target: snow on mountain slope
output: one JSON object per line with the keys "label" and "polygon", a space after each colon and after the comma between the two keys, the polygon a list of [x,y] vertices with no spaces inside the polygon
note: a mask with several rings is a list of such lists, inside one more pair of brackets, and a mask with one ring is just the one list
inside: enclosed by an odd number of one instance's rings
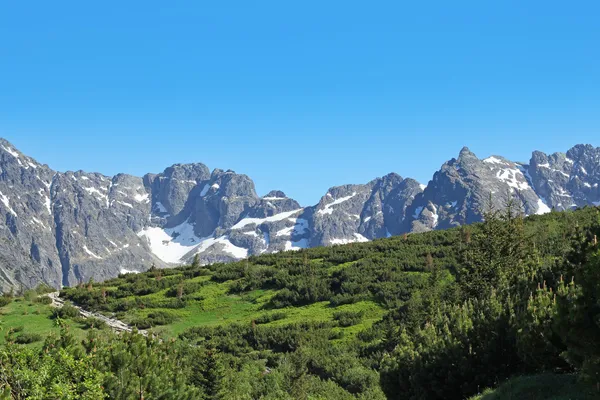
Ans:
{"label": "snow on mountain slope", "polygon": [[210,240],[207,238],[199,239],[194,232],[194,226],[187,221],[173,228],[147,227],[138,233],[139,236],[147,240],[151,251],[162,260],[167,263],[172,263],[176,264],[182,262],[182,258],[197,247],[204,241]]}
{"label": "snow on mountain slope", "polygon": [[587,145],[578,145],[563,153],[546,154],[534,151],[528,163],[517,163],[496,155],[481,160],[466,147],[457,158],[444,163],[427,185],[392,173],[364,184],[344,185],[330,188],[315,206],[304,207],[277,189],[261,197],[257,195],[253,182],[248,176],[229,170],[210,170],[203,164],[176,164],[159,173],[138,177],[122,174],[110,177],[98,173],[74,172],[57,172],[18,151],[12,144],[0,138],[0,273],[0,290],[17,285],[32,287],[44,282],[56,287],[112,277],[124,271],[144,271],[154,264],[162,267],[189,262],[197,254],[201,263],[226,262],[258,254],[298,250],[310,247],[359,242],[405,233],[447,228],[479,221],[491,194],[494,207],[502,208],[509,196],[515,199],[527,215],[600,204],[600,149]]}

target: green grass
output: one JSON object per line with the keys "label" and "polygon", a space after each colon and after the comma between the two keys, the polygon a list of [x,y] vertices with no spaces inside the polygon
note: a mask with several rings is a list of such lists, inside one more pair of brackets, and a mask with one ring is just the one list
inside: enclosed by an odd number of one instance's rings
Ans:
{"label": "green grass", "polygon": [[[40,334],[44,338],[50,334],[60,334],[60,329],[50,317],[53,309],[49,306],[31,302],[21,298],[17,298],[5,307],[0,308],[0,346],[6,342],[6,335],[11,328],[18,328],[23,327],[22,332]],[[83,339],[86,332],[79,328],[79,324],[72,321],[66,322],[77,339]],[[43,340],[32,344],[36,346],[43,344]]]}
{"label": "green grass", "polygon": [[[331,307],[329,302],[325,301],[299,307],[290,307],[270,310],[267,306],[270,300],[278,291],[272,290],[256,290],[240,295],[227,294],[230,282],[222,283],[211,282],[194,294],[203,298],[203,300],[189,301],[185,308],[174,310],[159,308],[137,309],[126,312],[121,318],[126,322],[130,322],[140,317],[144,317],[157,310],[165,310],[177,316],[177,320],[171,324],[153,328],[152,332],[168,337],[174,337],[192,327],[199,326],[214,326],[222,324],[239,323],[251,323],[262,316],[279,313],[285,313],[287,317],[268,323],[272,326],[308,321],[332,321],[334,313],[338,311],[363,311],[365,316],[359,325],[339,329],[344,330],[344,338],[352,337],[361,330],[369,327],[383,316],[385,310],[376,303],[369,301],[364,301],[353,304]],[[147,299],[159,300],[163,298],[165,291],[142,297]]]}
{"label": "green grass", "polygon": [[532,376],[518,377],[510,380],[494,390],[490,389],[485,391],[480,395],[471,398],[470,400],[577,400],[600,399],[600,393],[596,388],[588,384],[578,382],[577,377],[573,375],[564,375],[545,374]]}

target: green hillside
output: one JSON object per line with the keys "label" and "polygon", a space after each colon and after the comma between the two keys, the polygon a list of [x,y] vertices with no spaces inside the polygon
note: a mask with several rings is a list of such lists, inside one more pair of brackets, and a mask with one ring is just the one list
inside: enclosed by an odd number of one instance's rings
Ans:
{"label": "green hillside", "polygon": [[[504,211],[487,210],[485,224],[346,245],[264,255],[235,263],[204,266],[195,264],[167,270],[153,269],[143,274],[128,274],[102,283],[90,282],[61,291],[61,296],[89,311],[99,312],[150,332],[149,338],[88,328],[95,324],[55,312],[39,302],[15,299],[0,309],[0,325],[5,333],[20,323],[24,331],[44,336],[37,346],[15,344],[14,332],[0,349],[0,388],[10,386],[13,398],[56,398],[56,393],[75,393],[74,398],[123,398],[295,399],[464,399],[517,376],[545,373],[527,379],[546,386],[548,374],[559,374],[555,384],[591,391],[600,380],[600,329],[598,308],[600,296],[600,257],[594,235],[600,235],[598,208],[521,218],[510,203]],[[503,385],[496,392],[483,394],[481,399],[514,398]],[[33,378],[27,371],[46,367],[55,372]],[[56,368],[68,361],[69,368]]]}

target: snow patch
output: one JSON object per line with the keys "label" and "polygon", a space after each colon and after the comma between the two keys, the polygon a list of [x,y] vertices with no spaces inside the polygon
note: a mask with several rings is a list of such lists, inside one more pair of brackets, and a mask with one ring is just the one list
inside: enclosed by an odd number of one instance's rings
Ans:
{"label": "snow patch", "polygon": [[99,190],[93,187],[89,187],[88,189],[87,187],[83,189],[88,192],[91,195],[95,195],[100,198],[100,199],[105,201],[106,206],[109,207],[109,200],[107,195],[103,193]]}
{"label": "snow patch", "polygon": [[334,239],[330,240],[330,244],[334,245],[339,244],[346,244],[358,242],[368,242],[369,240],[365,237],[359,233],[355,233],[353,234],[354,238]]}
{"label": "snow patch", "polygon": [[423,184],[419,184],[419,185],[421,189],[421,190],[425,190],[427,186],[428,185]]}
{"label": "snow patch", "polygon": [[208,239],[201,239],[196,236],[194,232],[194,226],[186,221],[178,226],[171,228],[147,227],[138,233],[138,236],[146,238],[152,252],[160,259],[168,263],[181,263],[181,258],[198,246],[202,241]]}
{"label": "snow patch", "polygon": [[540,215],[545,214],[551,212],[551,209],[547,206],[546,201],[544,198],[540,197],[538,201],[538,208],[536,212],[537,215]]}
{"label": "snow patch", "polygon": [[134,200],[141,203],[142,202],[146,203],[150,202],[150,198],[149,194],[137,194],[134,196]]}
{"label": "snow patch", "polygon": [[120,274],[131,274],[129,273],[138,274],[140,273],[139,271],[124,269],[126,268],[121,268],[120,270]]}
{"label": "snow patch", "polygon": [[17,216],[16,212],[10,207],[9,198],[1,192],[0,193],[0,201],[5,205],[9,212],[15,216]]}
{"label": "snow patch", "polygon": [[244,218],[234,225],[231,229],[235,230],[240,229],[248,225],[252,224],[259,225],[266,222],[274,222],[283,220],[288,218],[295,214],[297,214],[304,209],[299,209],[291,211],[277,214],[272,216],[264,218]]}
{"label": "snow patch", "polygon": [[331,203],[327,204],[323,209],[317,211],[317,214],[323,215],[328,214],[332,214],[334,210],[333,210],[332,206],[337,205],[349,200],[350,199],[354,197],[358,193],[354,192],[352,195],[343,197],[335,200]]}
{"label": "snow patch", "polygon": [[432,204],[433,211],[432,215],[433,221],[433,227],[435,228],[438,224],[439,216],[437,212],[437,208],[436,206]]}
{"label": "snow patch", "polygon": [[285,244],[285,248],[283,248],[287,251],[295,251],[308,248],[308,239],[301,239],[297,241],[287,241]]}
{"label": "snow patch", "polygon": [[492,156],[483,160],[483,162],[492,164],[507,165],[508,163],[494,156]]}
{"label": "snow patch", "polygon": [[[498,171],[496,177],[501,181],[505,183],[510,187],[519,190],[524,190],[531,189],[529,184],[522,171],[518,168],[506,168]],[[517,177],[522,177],[522,180],[517,179]]]}
{"label": "snow patch", "polygon": [[32,217],[32,223],[36,223],[40,225],[40,226],[46,230],[51,230],[45,224],[36,218],[34,217]]}
{"label": "snow patch", "polygon": [[222,250],[230,254],[236,258],[240,259],[248,257],[248,249],[236,246],[231,243],[228,236],[223,236],[218,238],[207,238],[201,241],[200,245],[196,248],[196,254],[201,253],[207,250],[211,247],[217,244],[222,244]]}
{"label": "snow patch", "polygon": [[47,210],[49,215],[52,215],[51,207],[51,203],[50,199],[45,193],[43,189],[39,189],[38,193],[42,199],[45,206]]}
{"label": "snow patch", "polygon": [[94,258],[102,260],[103,258],[97,255],[88,249],[86,245],[85,246],[84,244],[83,249],[86,253]]}
{"label": "snow patch", "polygon": [[294,226],[290,226],[290,227],[285,228],[277,232],[275,236],[278,237],[283,236],[287,236],[291,235],[294,230]]}
{"label": "snow patch", "polygon": [[19,159],[20,156],[19,155],[16,151],[16,150],[9,148],[11,147],[6,147],[3,145],[2,144],[2,148],[11,155],[16,158]]}

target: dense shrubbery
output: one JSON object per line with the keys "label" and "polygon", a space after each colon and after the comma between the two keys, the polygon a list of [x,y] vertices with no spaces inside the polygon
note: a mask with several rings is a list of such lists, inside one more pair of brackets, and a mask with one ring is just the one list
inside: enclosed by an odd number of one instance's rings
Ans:
{"label": "dense shrubbery", "polygon": [[[274,291],[266,309],[302,306],[322,302],[330,307],[350,305],[334,312],[330,322],[268,323],[285,318],[288,311],[266,311],[252,323],[194,327],[181,334],[175,346],[185,346],[195,357],[182,359],[176,368],[183,369],[181,390],[200,390],[209,398],[295,398],[357,399],[401,398],[416,399],[462,399],[517,374],[577,372],[594,385],[600,381],[599,319],[600,287],[600,252],[593,236],[600,234],[598,208],[529,217],[525,222],[511,203],[504,212],[486,210],[485,223],[462,228],[326,248],[309,249],[293,253],[269,254],[230,264],[214,264],[207,268],[196,265],[169,270],[153,270],[144,274],[123,276],[100,285],[93,283],[63,290],[63,296],[89,309],[116,312],[138,310],[134,324],[141,328],[173,323],[176,313],[166,309],[179,308],[196,300],[206,284],[199,277],[210,273],[210,283],[227,282],[230,297],[258,289]],[[354,302],[373,301],[388,311],[373,327],[360,331],[356,337],[345,336],[344,328],[355,329],[368,315],[352,309]],[[105,382],[108,393],[116,388]],[[226,378],[227,388],[218,385]]]}

